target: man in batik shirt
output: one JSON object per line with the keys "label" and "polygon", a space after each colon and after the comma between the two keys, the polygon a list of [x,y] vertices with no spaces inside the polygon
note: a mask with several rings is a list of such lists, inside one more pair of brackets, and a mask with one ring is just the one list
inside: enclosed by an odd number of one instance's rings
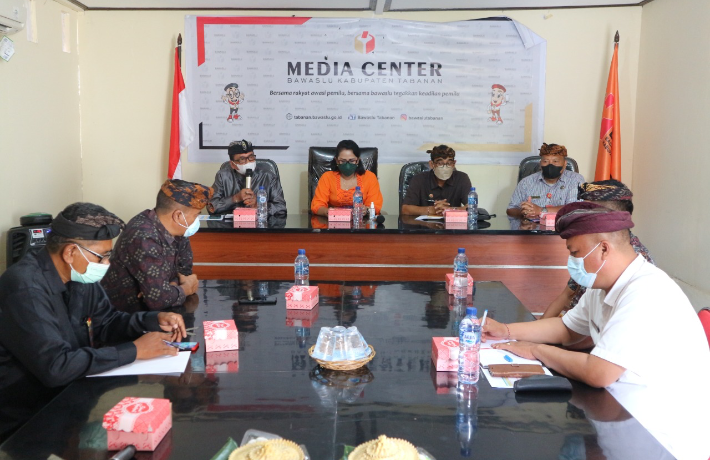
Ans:
{"label": "man in batik shirt", "polygon": [[[614,179],[581,184],[578,188],[578,200],[590,201],[614,210],[633,213],[633,204],[632,200],[633,194],[627,186]],[[581,297],[587,290],[570,278],[564,290],[548,307],[543,315],[543,318],[559,316],[562,312],[566,312],[576,306]],[[632,232],[630,232],[630,242],[636,253],[641,255],[647,260],[655,265],[654,261],[650,255],[648,250]]]}
{"label": "man in batik shirt", "polygon": [[145,210],[130,220],[116,244],[109,271],[101,282],[116,310],[129,312],[165,309],[184,304],[186,297],[197,292],[198,278],[192,272],[192,252],[189,239],[199,228],[199,214],[213,196],[213,190],[209,187],[181,180],[168,180],[162,185],[157,197],[155,209]]}

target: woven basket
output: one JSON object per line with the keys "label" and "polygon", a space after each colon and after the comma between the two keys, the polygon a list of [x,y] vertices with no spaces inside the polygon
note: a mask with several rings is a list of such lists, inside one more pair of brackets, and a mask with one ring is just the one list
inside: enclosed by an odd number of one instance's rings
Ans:
{"label": "woven basket", "polygon": [[312,359],[313,359],[320,365],[328,369],[345,371],[357,369],[363,366],[372,360],[376,353],[374,349],[371,345],[367,346],[370,350],[370,355],[359,360],[328,361],[321,360],[313,357],[313,352],[315,348],[315,344],[309,348],[308,352]]}

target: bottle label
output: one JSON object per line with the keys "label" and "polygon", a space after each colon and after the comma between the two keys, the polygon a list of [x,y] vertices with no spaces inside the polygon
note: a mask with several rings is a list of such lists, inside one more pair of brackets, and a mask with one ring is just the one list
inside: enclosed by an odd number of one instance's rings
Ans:
{"label": "bottle label", "polygon": [[467,263],[463,261],[458,260],[454,262],[454,272],[468,272]]}
{"label": "bottle label", "polygon": [[464,346],[474,346],[480,343],[480,335],[473,331],[467,331],[462,334],[461,341]]}
{"label": "bottle label", "polygon": [[363,197],[361,196],[354,196],[353,199],[353,203],[356,204],[363,204]]}
{"label": "bottle label", "polygon": [[477,197],[469,196],[468,201],[468,205],[471,206],[476,206],[478,205],[478,201]]}
{"label": "bottle label", "polygon": [[299,263],[295,265],[295,273],[298,275],[309,275],[309,265]]}
{"label": "bottle label", "polygon": [[259,197],[259,203],[264,204],[268,201],[267,200],[266,196],[263,196],[263,195]]}

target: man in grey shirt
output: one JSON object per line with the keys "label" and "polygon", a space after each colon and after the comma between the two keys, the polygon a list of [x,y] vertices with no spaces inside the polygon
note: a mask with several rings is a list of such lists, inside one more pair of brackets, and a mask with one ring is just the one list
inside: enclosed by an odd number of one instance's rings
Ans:
{"label": "man in grey shirt", "polygon": [[[262,185],[267,193],[268,215],[286,216],[287,210],[280,179],[269,171],[257,166],[256,159],[251,142],[244,140],[231,142],[228,149],[229,161],[222,164],[216,175],[213,187],[214,193],[207,210],[212,214],[223,214],[232,212],[236,207],[249,207],[256,208],[256,193]],[[246,179],[247,169],[252,171],[251,187],[246,189]]]}

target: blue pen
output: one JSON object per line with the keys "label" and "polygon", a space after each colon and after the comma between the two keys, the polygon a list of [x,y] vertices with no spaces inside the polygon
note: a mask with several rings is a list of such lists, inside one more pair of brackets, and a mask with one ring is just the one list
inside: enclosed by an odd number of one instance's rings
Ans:
{"label": "blue pen", "polygon": [[505,356],[504,354],[504,359],[508,362],[512,363],[513,361],[513,360],[510,356],[506,354]]}

